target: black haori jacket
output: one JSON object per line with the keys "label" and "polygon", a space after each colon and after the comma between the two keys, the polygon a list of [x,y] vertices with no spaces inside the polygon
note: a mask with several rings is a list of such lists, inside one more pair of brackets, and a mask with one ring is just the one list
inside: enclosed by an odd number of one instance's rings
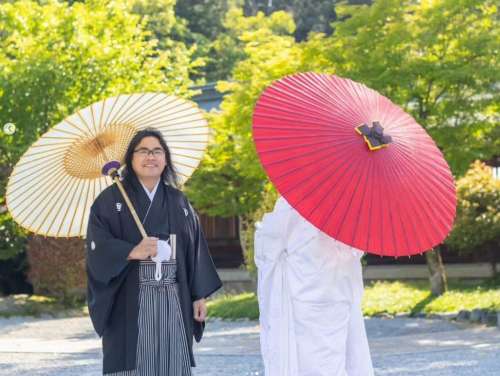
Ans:
{"label": "black haori jacket", "polygon": [[[138,328],[139,261],[127,261],[128,254],[141,241],[142,237],[124,200],[117,186],[113,184],[102,192],[96,199],[91,208],[86,243],[88,287],[88,304],[91,320],[98,335],[102,337],[103,355],[103,373],[109,373],[135,369]],[[210,295],[222,286],[212,260],[197,216],[185,196],[178,190],[166,184],[159,184],[149,212],[146,216],[150,201],[136,176],[130,176],[122,182],[134,206],[141,221],[146,217],[143,224],[147,234],[165,240],[169,239],[169,232],[177,235],[177,278],[180,302],[185,330],[190,350],[191,366],[195,365],[192,348],[193,336],[199,342],[203,334],[204,324],[194,321],[192,302]]]}

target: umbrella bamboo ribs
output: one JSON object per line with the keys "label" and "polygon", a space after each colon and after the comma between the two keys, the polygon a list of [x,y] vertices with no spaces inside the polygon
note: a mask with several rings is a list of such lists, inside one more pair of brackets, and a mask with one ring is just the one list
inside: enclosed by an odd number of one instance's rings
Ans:
{"label": "umbrella bamboo ribs", "polygon": [[134,93],[104,99],[79,110],[51,128],[34,143],[23,155],[14,168],[9,178],[5,195],[7,207],[13,218],[19,225],[36,234],[54,237],[85,237],[91,206],[96,197],[112,183],[116,183],[142,235],[147,235],[121,183],[118,171],[129,144],[135,133],[148,128],[153,128],[161,132],[171,152],[173,165],[179,177],[179,186],[183,185],[197,167],[203,156],[209,140],[209,128],[203,112],[193,103],[178,97],[161,93]]}
{"label": "umbrella bamboo ribs", "polygon": [[329,236],[356,249],[383,256],[408,256],[423,253],[441,243],[451,230],[456,211],[456,191],[452,173],[442,153],[423,127],[409,114],[386,97],[360,83],[339,76],[309,72],[287,76],[273,83],[265,89],[255,105],[252,131],[257,153],[267,174],[277,190],[305,219]]}

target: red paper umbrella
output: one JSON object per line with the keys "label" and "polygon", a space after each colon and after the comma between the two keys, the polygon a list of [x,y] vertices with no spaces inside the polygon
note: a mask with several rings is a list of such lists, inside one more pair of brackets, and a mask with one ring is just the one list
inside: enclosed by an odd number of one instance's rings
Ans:
{"label": "red paper umbrella", "polygon": [[346,244],[371,253],[388,256],[412,255],[428,250],[442,242],[451,229],[456,209],[456,196],[453,178],[447,163],[431,138],[413,118],[385,97],[359,83],[332,75],[307,73],[285,77],[267,88],[258,101],[253,116],[253,136],[260,159],[267,173],[277,189],[301,215],[325,233]]}

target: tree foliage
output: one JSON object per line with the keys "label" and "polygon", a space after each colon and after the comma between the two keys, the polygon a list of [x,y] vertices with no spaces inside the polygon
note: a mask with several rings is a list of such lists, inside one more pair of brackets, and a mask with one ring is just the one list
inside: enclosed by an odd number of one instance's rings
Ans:
{"label": "tree foliage", "polygon": [[0,215],[0,231],[1,235],[0,252],[1,257],[9,257],[21,250],[22,235],[19,228],[13,224],[5,208],[5,190],[8,176],[14,165],[29,146],[51,126],[57,123],[77,109],[109,96],[140,91],[160,91],[184,95],[189,90],[190,54],[186,48],[177,48],[158,50],[158,40],[147,29],[148,21],[133,13],[130,2],[125,0],[88,0],[84,3],[76,2],[71,5],[53,0],[41,2],[21,0],[0,5],[0,127],[9,122],[15,124],[17,129],[13,136],[0,132],[0,204],[2,208]]}
{"label": "tree foliage", "polygon": [[494,178],[490,167],[479,161],[475,161],[470,167],[466,174],[457,181],[457,194],[458,198],[457,213],[453,231],[447,241],[451,246],[463,252],[469,252],[472,250],[480,250],[487,251],[500,249],[500,180]]}
{"label": "tree foliage", "polygon": [[500,41],[499,36],[498,9],[493,0],[438,0],[433,1],[389,0],[377,0],[372,6],[350,7],[336,7],[343,21],[335,24],[335,33],[330,37],[316,35],[305,46],[304,59],[311,70],[336,73],[359,81],[383,93],[410,112],[421,125],[425,127],[443,151],[455,174],[462,175],[473,160],[490,158],[500,146],[500,134],[497,126],[498,116],[500,64],[497,57]]}
{"label": "tree foliage", "polygon": [[311,31],[324,33],[329,36],[333,31],[332,22],[336,20],[335,5],[335,0],[311,0],[307,1],[297,0],[245,0],[244,5],[245,15],[249,16],[253,16],[260,12],[267,14],[277,11],[286,11],[293,16],[296,27],[294,34],[296,40],[299,41],[305,40]]}
{"label": "tree foliage", "polygon": [[161,51],[162,54],[166,54],[171,61],[173,67],[178,70],[184,67],[183,78],[189,73],[190,76],[197,76],[205,63],[205,57],[203,56],[206,51],[196,43],[185,36],[188,33],[184,19],[178,17],[175,10],[176,0],[127,0],[132,13],[141,16],[140,21],[151,34],[148,38],[156,41],[155,49]]}
{"label": "tree foliage", "polygon": [[409,112],[431,133],[457,176],[461,175],[472,160],[489,158],[500,146],[499,129],[497,125],[499,64],[496,59],[498,48],[498,35],[497,8],[491,0],[442,0],[417,2],[406,0],[379,0],[370,6],[362,5],[337,7],[344,21],[335,24],[335,32],[330,36],[319,33],[302,43],[295,43],[293,37],[295,29],[292,17],[284,12],[275,12],[266,17],[262,12],[251,18],[235,13],[231,15],[228,29],[236,36],[244,55],[232,71],[232,81],[220,83],[219,88],[227,92],[219,115],[213,115],[211,123],[216,133],[208,158],[192,185],[193,190],[203,189],[193,196],[199,207],[212,214],[225,215],[249,213],[256,209],[269,184],[259,164],[251,138],[251,115],[257,98],[267,85],[287,74],[309,70],[337,74],[360,81],[386,95]]}
{"label": "tree foliage", "polygon": [[221,113],[211,114],[211,125],[215,133],[213,142],[201,167],[189,182],[187,191],[197,207],[211,215],[229,216],[234,215],[245,215],[254,211],[259,207],[263,194],[271,188],[258,161],[251,135],[251,119],[254,105],[261,91],[273,81],[297,70],[300,63],[300,50],[293,37],[294,25],[292,17],[285,12],[276,12],[267,17],[262,12],[253,17],[245,17],[241,11],[233,12],[231,27],[237,34],[242,44],[245,58],[236,65],[232,75],[232,81],[220,82],[218,86],[220,90],[228,93],[221,106]]}
{"label": "tree foliage", "polygon": [[[195,78],[209,82],[229,79],[236,63],[244,57],[243,46],[239,38],[239,34],[244,31],[244,27],[240,28],[233,23],[241,20],[241,12],[248,18],[255,17],[259,13],[268,16],[275,12],[284,11],[293,17],[296,27],[293,33],[297,41],[305,40],[311,31],[324,33],[328,35],[332,33],[331,23],[336,19],[335,8],[335,2],[331,0],[313,0],[309,1],[291,0],[256,1],[252,0],[224,0],[218,1],[196,0],[177,0],[175,9],[176,15],[180,18],[182,27],[177,27],[179,38],[195,49],[195,55],[202,66],[196,73]],[[147,0],[158,2],[171,0]]]}
{"label": "tree foliage", "polygon": [[175,11],[176,15],[187,22],[187,26],[192,33],[202,35],[209,40],[213,40],[219,36],[224,30],[223,21],[227,12],[233,7],[241,6],[241,0],[220,0],[216,1],[206,0],[177,0],[176,2]]}

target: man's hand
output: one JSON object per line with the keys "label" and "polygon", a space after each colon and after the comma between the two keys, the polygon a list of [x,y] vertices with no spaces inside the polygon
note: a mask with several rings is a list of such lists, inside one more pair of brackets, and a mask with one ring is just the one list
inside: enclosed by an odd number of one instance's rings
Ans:
{"label": "man's hand", "polygon": [[146,260],[157,255],[158,243],[158,238],[154,237],[147,237],[142,239],[140,243],[135,246],[130,253],[128,257],[129,260]]}
{"label": "man's hand", "polygon": [[194,319],[199,322],[201,322],[205,321],[207,315],[207,311],[206,302],[203,298],[193,302]]}

